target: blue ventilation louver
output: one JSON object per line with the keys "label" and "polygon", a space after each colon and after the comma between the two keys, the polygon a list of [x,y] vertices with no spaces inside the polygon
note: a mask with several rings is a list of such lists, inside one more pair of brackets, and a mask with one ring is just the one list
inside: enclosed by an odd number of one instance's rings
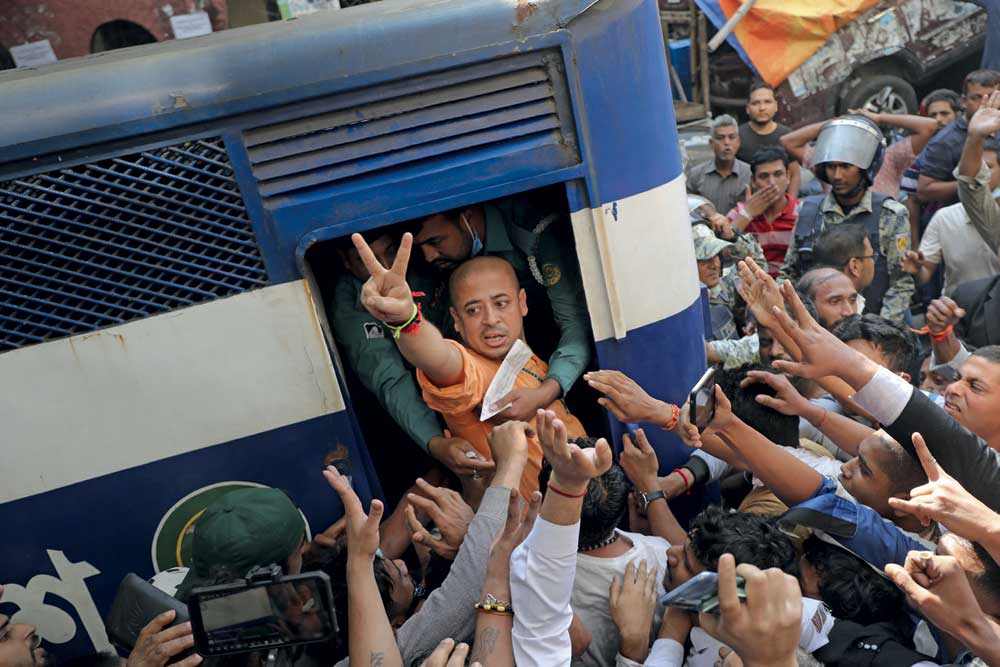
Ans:
{"label": "blue ventilation louver", "polygon": [[264,286],[268,278],[221,138],[188,142],[0,182],[0,352],[64,336],[89,331]]}

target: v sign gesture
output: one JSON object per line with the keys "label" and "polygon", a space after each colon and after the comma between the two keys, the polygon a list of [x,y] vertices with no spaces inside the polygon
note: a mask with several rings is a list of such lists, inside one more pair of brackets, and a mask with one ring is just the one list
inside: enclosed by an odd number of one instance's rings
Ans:
{"label": "v sign gesture", "polygon": [[971,541],[979,542],[988,548],[990,535],[996,532],[1000,519],[997,514],[970,493],[942,469],[928,449],[920,433],[913,433],[912,440],[915,450],[928,479],[927,483],[912,489],[909,500],[890,498],[889,503],[895,510],[917,516],[926,527],[932,521],[938,521],[952,532]]}
{"label": "v sign gesture", "polygon": [[413,317],[415,306],[410,288],[406,280],[406,275],[413,242],[412,234],[406,233],[402,238],[395,260],[391,268],[386,268],[380,263],[367,243],[360,234],[352,234],[352,240],[370,276],[362,289],[361,300],[366,309],[376,318],[390,325],[399,325],[405,323]]}

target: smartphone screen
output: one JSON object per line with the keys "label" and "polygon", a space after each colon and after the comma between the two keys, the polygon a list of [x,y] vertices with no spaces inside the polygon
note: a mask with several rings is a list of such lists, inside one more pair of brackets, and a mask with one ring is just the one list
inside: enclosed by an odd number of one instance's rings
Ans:
{"label": "smartphone screen", "polygon": [[319,641],[329,638],[337,631],[328,579],[321,572],[285,578],[280,581],[244,586],[226,586],[194,591],[189,601],[196,646],[201,655],[218,655]]}
{"label": "smartphone screen", "polygon": [[691,391],[689,398],[690,412],[690,419],[696,426],[699,432],[703,432],[714,418],[716,409],[715,388],[715,367],[710,367]]}
{"label": "smartphone screen", "polygon": [[[679,608],[694,613],[718,613],[718,574],[714,572],[701,572],[665,595],[661,598],[661,603],[667,606]],[[741,600],[746,600],[745,583],[742,577],[737,577],[737,594]]]}

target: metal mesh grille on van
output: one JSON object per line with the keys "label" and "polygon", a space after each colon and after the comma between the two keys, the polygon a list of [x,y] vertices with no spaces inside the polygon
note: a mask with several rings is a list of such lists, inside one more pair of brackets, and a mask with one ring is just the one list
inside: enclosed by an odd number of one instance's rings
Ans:
{"label": "metal mesh grille on van", "polygon": [[187,142],[131,155],[0,182],[0,352],[67,335],[81,333],[266,285],[265,269],[221,138]]}
{"label": "metal mesh grille on van", "polygon": [[386,186],[397,176],[401,180],[434,173],[447,161],[460,159],[471,162],[502,145],[553,146],[563,153],[563,167],[579,163],[569,98],[558,52],[538,51],[392,82],[305,103],[285,110],[285,120],[244,131],[244,139],[264,203],[275,205],[274,198],[317,187],[336,188],[337,192],[362,189],[376,179]]}

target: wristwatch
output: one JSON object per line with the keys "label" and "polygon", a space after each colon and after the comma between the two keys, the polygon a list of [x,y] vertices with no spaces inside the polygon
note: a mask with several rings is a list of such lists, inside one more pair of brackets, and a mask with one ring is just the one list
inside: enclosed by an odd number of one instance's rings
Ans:
{"label": "wristwatch", "polygon": [[637,494],[638,506],[639,511],[645,512],[650,504],[652,502],[658,499],[664,499],[665,495],[662,489],[650,492],[640,492]]}

